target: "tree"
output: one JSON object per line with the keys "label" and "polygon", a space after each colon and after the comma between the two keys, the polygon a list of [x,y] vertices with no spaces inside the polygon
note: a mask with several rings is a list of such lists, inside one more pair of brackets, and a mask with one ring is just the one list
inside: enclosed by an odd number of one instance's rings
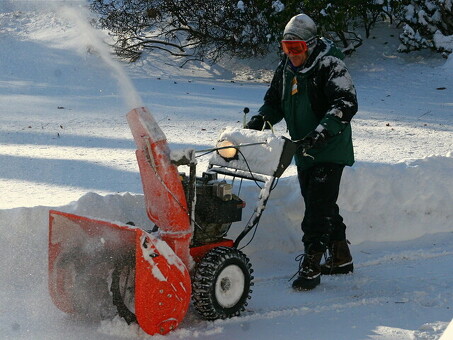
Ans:
{"label": "tree", "polygon": [[355,31],[358,25],[358,12],[356,4],[362,0],[339,0],[335,1],[329,0],[318,0],[320,1],[303,0],[301,6],[301,10],[309,15],[317,22],[319,33],[330,38],[334,41],[342,44],[345,52],[354,50],[362,44],[362,38]]}
{"label": "tree", "polygon": [[118,55],[133,61],[137,60],[145,50],[159,49],[164,50],[172,55],[192,59],[216,61],[220,57],[226,53],[244,58],[262,55],[268,52],[270,44],[275,38],[273,31],[273,26],[278,24],[278,17],[280,1],[250,0],[233,1],[229,0],[193,0],[189,1],[173,0],[91,0],[91,8],[100,15],[99,23],[102,27],[110,30],[115,37],[115,48]]}
{"label": "tree", "polygon": [[385,16],[387,16],[391,24],[395,21],[397,21],[397,26],[401,20],[402,16],[402,10],[403,4],[401,2],[405,0],[384,0],[383,3],[383,12]]}
{"label": "tree", "polygon": [[356,10],[359,17],[365,30],[366,39],[370,37],[371,29],[375,26],[376,22],[379,17],[383,16],[385,6],[388,0],[365,0],[361,1],[355,1]]}
{"label": "tree", "polygon": [[405,24],[403,28],[403,32],[400,36],[401,44],[398,51],[406,52],[428,48],[440,52],[449,53],[453,52],[451,48],[453,39],[453,4],[452,0],[405,0],[404,5],[404,15],[403,20]]}
{"label": "tree", "polygon": [[[248,58],[264,55],[273,50],[277,51],[284,27],[293,15],[303,12],[311,16],[318,25],[319,33],[342,45],[345,53],[353,51],[362,44],[362,37],[357,32],[358,27],[364,27],[367,39],[379,16],[386,14],[393,16],[400,3],[407,0],[232,0],[193,0],[189,1],[177,0],[90,0],[92,10],[99,14],[98,22],[101,27],[109,30],[114,38],[114,47],[117,54],[131,61],[137,60],[145,51],[160,49],[172,55],[185,58],[185,62],[194,59],[214,62],[224,55]],[[452,0],[424,0],[443,2],[450,4]]]}

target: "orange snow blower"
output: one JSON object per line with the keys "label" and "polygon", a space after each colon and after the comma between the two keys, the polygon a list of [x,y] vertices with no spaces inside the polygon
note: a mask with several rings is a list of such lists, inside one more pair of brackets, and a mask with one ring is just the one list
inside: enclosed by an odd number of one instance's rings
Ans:
{"label": "orange snow blower", "polygon": [[[195,309],[201,317],[208,320],[223,319],[238,315],[245,310],[253,282],[252,267],[248,257],[237,247],[242,239],[257,226],[270,194],[278,179],[289,164],[296,149],[295,144],[286,138],[276,137],[269,131],[262,132],[242,129],[225,129],[216,148],[198,151],[191,150],[171,151],[164,134],[147,108],[137,108],[127,114],[127,119],[137,146],[136,154],[143,186],[147,216],[156,225],[151,232],[130,224],[111,222],[54,210],[49,211],[49,291],[54,304],[63,312],[93,319],[108,319],[119,315],[129,323],[137,322],[147,334],[165,334],[176,328],[186,315],[191,298]],[[260,187],[259,199],[251,217],[235,241],[225,238],[233,222],[240,222],[245,204],[233,191],[234,180],[254,180]],[[196,153],[212,153],[208,168],[200,178],[196,176]],[[178,171],[183,166],[189,169],[189,174]]]}

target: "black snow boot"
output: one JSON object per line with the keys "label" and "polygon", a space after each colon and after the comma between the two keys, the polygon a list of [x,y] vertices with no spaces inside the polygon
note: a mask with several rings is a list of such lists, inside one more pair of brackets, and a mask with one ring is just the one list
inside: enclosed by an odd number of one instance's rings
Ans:
{"label": "black snow boot", "polygon": [[318,285],[320,284],[321,273],[321,269],[320,264],[324,252],[307,252],[296,257],[296,261],[299,261],[299,266],[298,277],[293,281],[292,285],[293,289],[301,291],[314,289]]}
{"label": "black snow boot", "polygon": [[327,259],[325,263],[321,265],[321,272],[323,275],[346,274],[353,272],[353,260],[349,249],[347,240],[343,240],[339,241],[332,241],[328,247],[330,255]]}

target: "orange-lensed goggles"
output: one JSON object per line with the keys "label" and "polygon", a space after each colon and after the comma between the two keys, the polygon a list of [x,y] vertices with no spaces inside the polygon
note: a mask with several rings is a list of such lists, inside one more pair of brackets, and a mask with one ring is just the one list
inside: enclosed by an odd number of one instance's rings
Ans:
{"label": "orange-lensed goggles", "polygon": [[281,44],[283,51],[286,55],[299,55],[305,53],[308,49],[306,42],[301,40],[283,40],[282,39]]}

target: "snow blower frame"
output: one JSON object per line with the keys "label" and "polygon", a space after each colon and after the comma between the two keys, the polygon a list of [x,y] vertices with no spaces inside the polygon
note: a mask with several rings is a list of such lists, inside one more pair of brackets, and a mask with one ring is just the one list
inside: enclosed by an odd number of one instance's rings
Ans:
{"label": "snow blower frame", "polygon": [[[93,319],[108,319],[120,314],[128,323],[137,322],[147,334],[165,334],[176,328],[186,315],[191,299],[196,310],[202,318],[209,320],[222,319],[239,315],[246,307],[253,284],[253,270],[249,259],[238,247],[246,235],[257,226],[276,181],[290,163],[296,147],[289,139],[274,137],[270,142],[268,133],[246,130],[225,132],[218,147],[198,153],[213,153],[208,168],[200,178],[196,176],[196,152],[192,150],[171,153],[165,136],[147,108],[137,108],[127,114],[127,119],[137,146],[136,154],[143,186],[147,215],[156,225],[151,232],[132,225],[100,220],[55,210],[49,211],[49,291],[54,304],[63,312]],[[225,237],[232,223],[241,221],[245,204],[233,191],[234,179],[245,179],[263,183],[256,208],[242,231],[234,241]],[[275,163],[263,171],[265,167],[248,163],[247,159],[260,158],[260,152],[275,154]],[[178,172],[178,166],[188,166],[189,174]]]}

